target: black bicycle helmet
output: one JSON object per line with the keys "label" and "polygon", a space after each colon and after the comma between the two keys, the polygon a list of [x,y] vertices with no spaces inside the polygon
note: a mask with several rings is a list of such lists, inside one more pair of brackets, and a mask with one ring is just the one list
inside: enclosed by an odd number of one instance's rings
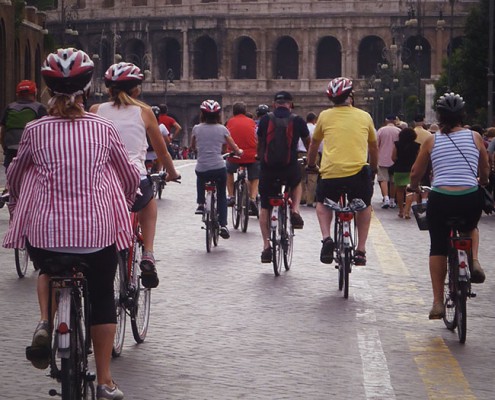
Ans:
{"label": "black bicycle helmet", "polygon": [[265,104],[259,104],[256,110],[256,114],[259,118],[260,117],[268,113],[270,110],[269,106]]}
{"label": "black bicycle helmet", "polygon": [[463,99],[460,95],[451,92],[449,93],[445,93],[444,95],[440,96],[436,103],[436,109],[440,111],[446,111],[452,113],[456,113],[461,111],[465,108],[465,103]]}

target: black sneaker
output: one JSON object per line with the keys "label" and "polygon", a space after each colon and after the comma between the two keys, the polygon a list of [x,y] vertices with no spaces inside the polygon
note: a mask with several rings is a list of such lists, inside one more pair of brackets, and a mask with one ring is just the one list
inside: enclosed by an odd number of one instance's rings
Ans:
{"label": "black sneaker", "polygon": [[320,260],[322,263],[329,264],[333,262],[334,256],[334,244],[333,240],[329,237],[325,238],[327,239],[322,240],[322,246],[320,254]]}
{"label": "black sneaker", "polygon": [[202,215],[204,211],[204,205],[202,204],[200,204],[195,211],[195,214],[198,215]]}
{"label": "black sneaker", "polygon": [[49,366],[50,360],[50,345],[51,341],[50,326],[48,321],[44,320],[39,322],[35,330],[33,337],[31,346],[26,348],[26,357],[32,364],[35,368],[40,369],[45,369]]}
{"label": "black sneaker", "polygon": [[254,200],[250,200],[249,207],[249,215],[252,216],[257,216],[258,214],[258,209],[255,201]]}
{"label": "black sneaker", "polygon": [[223,239],[228,239],[230,238],[230,234],[228,228],[226,226],[222,226],[220,229],[219,234]]}
{"label": "black sneaker", "polygon": [[296,229],[303,229],[304,223],[304,221],[299,213],[293,212],[291,214],[291,223],[293,228]]}
{"label": "black sneaker", "polygon": [[228,197],[227,200],[227,206],[229,207],[233,207],[235,204],[235,198],[233,197]]}
{"label": "black sneaker", "polygon": [[140,263],[141,275],[141,281],[144,287],[149,289],[158,287],[159,280],[155,266],[155,262],[154,258],[153,253],[147,251],[143,251],[142,258]]}
{"label": "black sneaker", "polygon": [[272,248],[270,247],[268,248],[263,250],[261,254],[261,262],[264,263],[271,263],[272,261]]}

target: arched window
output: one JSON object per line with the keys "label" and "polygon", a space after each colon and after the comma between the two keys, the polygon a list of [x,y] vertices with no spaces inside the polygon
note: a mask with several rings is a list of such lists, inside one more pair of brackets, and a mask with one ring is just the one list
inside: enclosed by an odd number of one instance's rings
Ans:
{"label": "arched window", "polygon": [[361,41],[359,46],[358,63],[358,75],[360,78],[369,77],[375,74],[377,70],[378,64],[385,63],[386,61],[383,56],[383,49],[385,48],[385,44],[383,40],[376,36],[367,36]]}
{"label": "arched window", "polygon": [[257,75],[256,67],[257,63],[256,44],[251,38],[247,37],[242,37],[238,43],[236,56],[233,67],[234,69],[234,73],[233,75],[235,79],[256,79]]}
{"label": "arched window", "polygon": [[207,36],[202,36],[196,42],[194,48],[194,79],[218,79],[218,55],[217,46],[214,40]]}
{"label": "arched window", "polygon": [[316,69],[316,79],[331,78],[341,76],[341,46],[338,40],[333,37],[325,37],[320,40],[317,48]]}
{"label": "arched window", "polygon": [[287,36],[280,39],[277,45],[275,55],[276,59],[274,65],[275,66],[274,75],[275,79],[298,79],[299,59],[298,48],[297,44],[293,38]]}
{"label": "arched window", "polygon": [[159,43],[158,52],[158,63],[159,79],[163,80],[168,79],[169,81],[175,79],[181,79],[181,50],[179,42],[175,39],[171,38],[168,38]]}
{"label": "arched window", "polygon": [[28,79],[30,80],[32,79],[31,72],[32,61],[30,47],[29,40],[26,44],[24,54],[24,79]]}
{"label": "arched window", "polygon": [[144,70],[150,70],[149,62],[145,56],[145,47],[144,43],[140,40],[136,39],[131,39],[125,43],[124,48],[123,60],[134,64],[140,68],[142,73],[144,74]]}
{"label": "arched window", "polygon": [[411,70],[416,72],[419,70],[421,78],[425,78],[427,79],[431,77],[431,47],[428,41],[424,37],[420,36],[411,36],[406,43],[406,47],[410,50],[408,51],[409,57],[406,59],[402,59],[403,63],[409,64]]}

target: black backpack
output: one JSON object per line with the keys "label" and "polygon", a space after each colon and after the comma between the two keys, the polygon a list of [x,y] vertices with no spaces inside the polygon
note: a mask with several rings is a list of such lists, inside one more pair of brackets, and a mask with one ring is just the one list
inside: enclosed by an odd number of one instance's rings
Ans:
{"label": "black backpack", "polygon": [[269,120],[263,154],[263,161],[265,165],[274,168],[281,168],[289,165],[291,158],[291,149],[293,137],[294,119],[296,114],[291,114],[290,116],[283,118],[279,118],[275,117],[274,112],[267,113]]}

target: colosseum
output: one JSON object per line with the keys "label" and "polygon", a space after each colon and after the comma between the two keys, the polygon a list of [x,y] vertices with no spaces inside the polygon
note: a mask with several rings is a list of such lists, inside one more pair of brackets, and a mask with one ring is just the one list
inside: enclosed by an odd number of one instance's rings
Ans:
{"label": "colosseum", "polygon": [[369,110],[378,126],[386,114],[397,113],[407,118],[419,111],[431,116],[432,85],[442,71],[442,64],[461,38],[466,15],[477,0],[295,0],[289,1],[236,0],[59,0],[52,11],[47,11],[47,28],[59,45],[74,45],[87,51],[96,62],[93,102],[103,101],[105,95],[101,77],[108,66],[119,59],[136,63],[145,73],[142,97],[148,104],[166,103],[188,133],[197,119],[199,103],[206,98],[216,99],[223,105],[224,119],[230,116],[233,102],[244,100],[252,112],[259,103],[271,104],[272,95],[279,90],[288,90],[295,96],[295,112],[304,115],[310,111],[318,112],[329,106],[324,93],[328,79],[337,76],[349,76],[355,80],[357,105]]}

